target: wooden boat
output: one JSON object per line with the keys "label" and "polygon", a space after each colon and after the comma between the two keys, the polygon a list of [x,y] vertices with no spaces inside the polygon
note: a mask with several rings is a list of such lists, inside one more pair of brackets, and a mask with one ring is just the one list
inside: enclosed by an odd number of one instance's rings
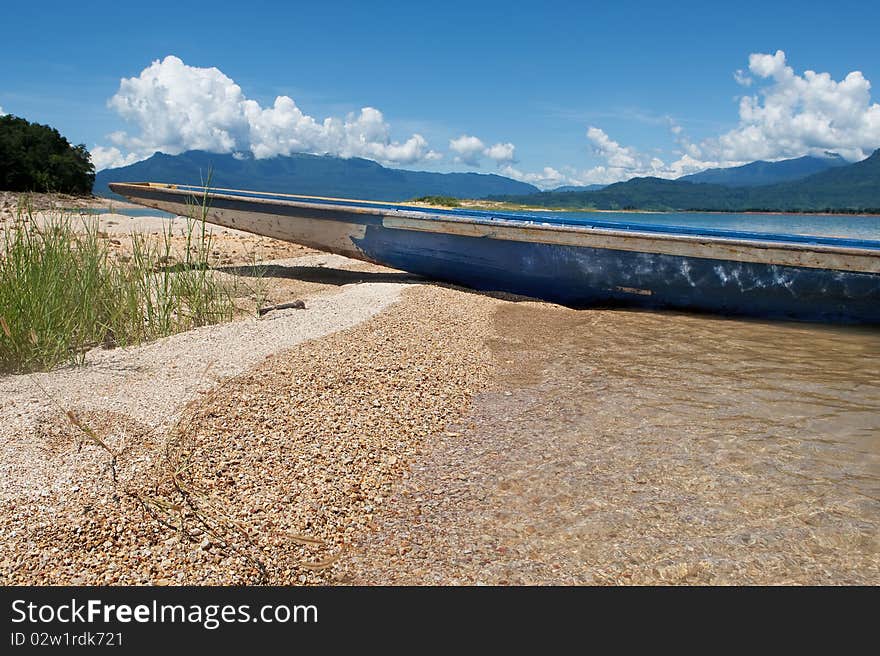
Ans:
{"label": "wooden boat", "polygon": [[603,222],[566,221],[564,214],[551,218],[476,211],[428,209],[384,203],[151,183],[112,183],[111,190],[135,203],[182,215],[202,212],[209,223],[296,243],[481,290],[507,291],[578,307],[601,305],[636,305],[788,319],[880,324],[880,241]]}

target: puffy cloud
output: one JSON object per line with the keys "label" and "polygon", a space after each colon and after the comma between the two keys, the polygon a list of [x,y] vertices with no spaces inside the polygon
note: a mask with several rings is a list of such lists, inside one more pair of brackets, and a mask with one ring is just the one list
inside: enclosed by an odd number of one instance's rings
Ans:
{"label": "puffy cloud", "polygon": [[752,53],[749,57],[749,70],[753,73],[764,78],[776,76],[785,71],[786,67],[786,57],[784,51],[778,49],[775,54]]}
{"label": "puffy cloud", "polygon": [[736,82],[742,86],[747,87],[752,86],[753,80],[746,72],[741,69],[739,69],[734,72],[734,78]]}
{"label": "puffy cloud", "polygon": [[497,143],[485,149],[484,154],[489,158],[493,160],[498,164],[515,161],[515,145],[509,142],[504,143]]}
{"label": "puffy cloud", "polygon": [[121,80],[118,92],[110,99],[108,105],[119,113],[122,118],[139,126],[140,134],[134,137],[119,133],[112,141],[148,155],[157,150],[174,155],[190,148],[217,152],[230,152],[246,140],[249,127],[244,112],[245,98],[240,87],[216,68],[201,68],[188,66],[177,57],[169,56],[162,61],[156,60],[138,76]]}
{"label": "puffy cloud", "polygon": [[[531,183],[543,189],[550,189],[564,185],[572,185],[609,184],[627,180],[636,177],[657,177],[671,179],[706,168],[706,163],[685,152],[675,161],[669,163],[655,156],[644,154],[634,147],[621,145],[600,128],[591,125],[586,132],[586,136],[597,156],[604,162],[591,168],[579,170],[572,167],[545,167],[539,172],[525,172],[508,165],[500,170],[503,174],[518,180]],[[684,140],[682,127],[670,121],[670,130],[678,140]]]}
{"label": "puffy cloud", "polygon": [[[583,172],[577,177],[584,183],[596,183],[607,184],[637,177],[646,177],[675,178],[685,174],[699,170],[705,166],[690,155],[686,153],[675,162],[669,163],[658,157],[645,154],[630,146],[624,146],[612,139],[601,129],[594,127],[589,127],[586,135],[593,147],[594,152],[606,162]],[[669,127],[674,137],[678,140],[683,139],[683,129],[672,121]]]}
{"label": "puffy cloud", "polygon": [[456,160],[468,164],[475,165],[479,165],[479,161],[483,154],[485,147],[484,143],[478,138],[474,136],[463,135],[455,139],[450,140],[449,145],[450,150],[457,154]]}
{"label": "puffy cloud", "polygon": [[567,184],[579,184],[571,176],[552,167],[545,167],[539,172],[524,172],[509,164],[502,167],[499,172],[503,175],[524,182],[532,184],[542,189],[550,189]]}
{"label": "puffy cloud", "polygon": [[258,159],[301,152],[365,157],[392,164],[408,164],[439,159],[442,155],[430,149],[424,137],[415,133],[403,142],[392,141],[390,127],[379,110],[368,106],[344,118],[329,117],[320,121],[304,113],[289,96],[278,96],[271,107],[261,107],[259,103],[246,97],[238,85],[218,69],[188,66],[177,57],[169,56],[162,60],[156,60],[138,76],[122,80],[118,91],[107,104],[139,129],[138,134],[116,133],[109,137],[115,147],[96,147],[93,151],[94,159],[111,166],[121,161],[141,159],[157,151],[174,154],[193,149],[224,153],[251,150]]}
{"label": "puffy cloud", "polygon": [[757,86],[756,93],[742,97],[739,102],[739,125],[728,132],[696,143],[689,139],[680,125],[669,120],[669,128],[678,147],[677,158],[670,162],[640,153],[636,148],[620,145],[599,128],[590,127],[586,135],[595,152],[605,163],[573,176],[586,182],[606,183],[646,176],[673,178],[708,168],[737,166],[760,159],[776,160],[834,151],[853,161],[864,158],[880,145],[880,104],[871,102],[869,81],[858,71],[850,72],[843,80],[835,81],[829,73],[818,73],[808,70],[799,76],[787,63],[785,52],[780,50],[773,54],[754,53],[750,55],[748,72],[737,70],[734,79],[744,87]]}
{"label": "puffy cloud", "polygon": [[515,159],[515,146],[511,143],[497,143],[487,147],[482,140],[474,136],[463,135],[455,139],[450,140],[449,147],[456,154],[455,161],[475,166],[479,166],[481,158],[486,157],[493,160],[499,165],[513,163]]}
{"label": "puffy cloud", "polygon": [[0,116],[5,116],[7,113],[2,107],[1,105],[0,107]]}
{"label": "puffy cloud", "polygon": [[788,65],[785,53],[780,50],[773,54],[754,53],[749,56],[749,71],[753,77],[740,76],[761,86],[758,93],[741,97],[739,104],[739,125],[721,136],[703,141],[698,148],[719,163],[741,163],[762,159],[774,160],[833,151],[851,160],[863,159],[880,145],[880,104],[871,102],[871,83],[858,71],[849,72],[842,80],[835,81],[829,73],[807,70],[800,76]]}
{"label": "puffy cloud", "polygon": [[[586,133],[587,140],[602,163],[586,170],[545,168],[539,172],[525,172],[508,165],[501,171],[507,175],[546,188],[567,184],[611,183],[644,176],[674,178],[708,168],[736,166],[760,159],[776,160],[834,151],[851,160],[862,159],[880,146],[880,104],[871,101],[869,81],[858,71],[851,72],[838,82],[828,74],[808,70],[799,75],[788,65],[785,53],[780,50],[772,54],[754,53],[750,55],[748,71],[737,70],[733,78],[743,87],[754,88],[754,92],[739,100],[739,124],[733,130],[697,143],[690,140],[681,125],[671,120],[666,120],[678,150],[673,158],[660,158],[614,140],[599,127],[590,126]],[[480,152],[475,143],[472,150]]]}
{"label": "puffy cloud", "polygon": [[634,170],[644,166],[641,157],[635,149],[621,146],[618,142],[614,141],[601,129],[592,126],[588,128],[586,136],[593,145],[595,150],[607,161],[610,167],[625,170]]}
{"label": "puffy cloud", "polygon": [[256,158],[264,158],[296,152],[313,152],[350,157],[364,157],[396,164],[407,164],[440,158],[439,154],[429,149],[427,142],[421,135],[415,134],[403,143],[395,142],[390,139],[390,129],[381,112],[375,108],[365,107],[357,114],[351,114],[344,120],[336,118],[326,118],[320,123],[300,110],[292,99],[286,96],[279,96],[272,107],[263,109],[254,101],[250,100],[245,102],[245,113],[248,119],[250,147]]}
{"label": "puffy cloud", "polygon": [[94,165],[96,170],[100,170],[108,168],[115,168],[125,166],[133,163],[141,159],[138,155],[134,153],[123,154],[119,149],[113,146],[109,147],[95,146],[90,150],[91,160]]}

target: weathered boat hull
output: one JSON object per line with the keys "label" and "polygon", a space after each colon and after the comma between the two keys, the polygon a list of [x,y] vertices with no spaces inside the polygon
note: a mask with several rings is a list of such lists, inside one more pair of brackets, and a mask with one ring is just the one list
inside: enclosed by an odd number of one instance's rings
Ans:
{"label": "weathered boat hull", "polygon": [[368,234],[358,243],[366,255],[391,267],[484,290],[503,290],[578,307],[613,304],[679,308],[732,314],[831,321],[880,321],[880,282],[877,275],[812,269],[607,249],[487,240],[427,233],[391,234],[385,229],[368,228]]}
{"label": "weathered boat hull", "polygon": [[[205,217],[208,222],[293,242],[481,290],[507,291],[579,307],[613,304],[706,311],[728,314],[805,320],[880,324],[880,242],[819,238],[663,228],[568,225],[541,218],[531,221],[518,217],[425,210],[368,202],[252,194],[214,189],[208,196]],[[137,203],[182,214],[206,200],[203,190],[152,184],[112,184],[111,189]]]}

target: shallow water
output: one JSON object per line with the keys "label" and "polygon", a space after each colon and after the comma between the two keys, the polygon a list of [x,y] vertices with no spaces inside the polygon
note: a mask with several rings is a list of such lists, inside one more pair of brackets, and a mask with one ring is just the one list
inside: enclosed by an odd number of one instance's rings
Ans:
{"label": "shallow water", "polygon": [[119,208],[110,207],[108,208],[91,208],[85,209],[79,208],[75,208],[69,211],[76,213],[80,213],[94,215],[119,214],[134,217],[147,217],[174,218],[176,215],[156,209],[144,207],[140,208]]}
{"label": "shallow water", "polygon": [[493,505],[512,531],[520,534],[520,553],[543,554],[517,567],[542,579],[548,558],[561,581],[678,581],[782,583],[878,581],[880,547],[880,332],[872,329],[734,320],[683,314],[624,311],[543,311],[539,322],[532,308],[509,306],[498,314],[499,340],[493,345],[497,356],[509,364],[507,395],[483,398],[475,414],[479,439],[505,445],[493,465],[500,475]]}
{"label": "shallow water", "polygon": [[566,584],[596,583],[829,584],[880,584],[880,331],[794,323],[748,321],[676,313],[600,310],[575,311],[531,302],[501,305],[495,316],[495,336],[488,344],[500,369],[493,389],[476,397],[471,413],[452,432],[440,437],[414,471],[397,520],[385,532],[405,550],[417,544],[396,582]]}
{"label": "shallow water", "polygon": [[[578,416],[579,430],[601,431],[606,417],[645,437],[662,433],[681,433],[686,439],[734,441],[737,449],[776,449],[793,457],[782,465],[789,471],[818,481],[839,483],[869,497],[880,498],[880,330],[792,323],[733,320],[682,314],[620,311],[591,313],[564,313],[543,328],[543,388],[534,392],[554,395],[554,401],[569,404]],[[580,414],[575,408],[591,407],[599,413]],[[558,426],[568,426],[571,418],[563,415]],[[514,307],[505,321],[516,321]]]}

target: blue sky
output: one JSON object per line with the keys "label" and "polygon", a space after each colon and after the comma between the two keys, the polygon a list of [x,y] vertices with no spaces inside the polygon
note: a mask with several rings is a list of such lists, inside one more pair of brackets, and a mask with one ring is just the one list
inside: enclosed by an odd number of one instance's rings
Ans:
{"label": "blue sky", "polygon": [[[4,111],[55,126],[72,141],[100,148],[101,163],[147,156],[154,146],[177,149],[208,143],[216,150],[258,150],[266,156],[298,149],[367,156],[389,165],[416,169],[498,171],[542,184],[604,182],[648,173],[671,177],[697,168],[836,149],[855,160],[880,146],[880,91],[871,94],[866,83],[880,84],[880,3],[853,2],[817,3],[649,3],[620,1],[605,3],[566,2],[304,3],[238,2],[188,3],[21,3],[0,45],[0,106]],[[120,92],[121,78],[137,78],[153,63],[171,55],[180,59],[154,69],[143,83]],[[191,96],[200,69],[219,68],[207,95]],[[160,116],[169,93],[180,100],[167,116]],[[827,79],[805,79],[806,70],[829,74]],[[207,142],[201,128],[226,135]],[[274,105],[276,96],[288,96],[296,105]],[[743,115],[742,96],[755,97]],[[229,111],[214,112],[218,103],[229,101]],[[240,97],[229,99],[231,85],[240,87]],[[381,115],[360,113],[363,107],[377,108]],[[860,70],[862,79],[845,77]]]}

